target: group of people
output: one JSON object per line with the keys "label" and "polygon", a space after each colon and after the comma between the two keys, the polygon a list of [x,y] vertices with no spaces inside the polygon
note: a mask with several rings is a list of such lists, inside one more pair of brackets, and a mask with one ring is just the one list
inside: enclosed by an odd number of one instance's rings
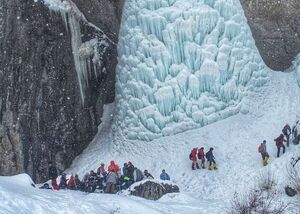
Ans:
{"label": "group of people", "polygon": [[[281,147],[284,155],[286,148],[284,144],[284,142],[286,142],[286,146],[289,147],[290,143],[291,128],[287,123],[283,128],[282,131],[282,133],[275,139],[274,140],[276,144],[277,150],[277,157],[281,156],[280,155]],[[269,157],[270,157],[267,151],[266,140],[262,140],[264,141],[259,145],[258,150],[262,157],[262,162],[265,167],[268,163]]]}
{"label": "group of people", "polygon": [[[215,158],[213,154],[213,150],[215,150],[211,147],[208,152],[205,153],[204,148],[205,147],[201,147],[199,150],[198,147],[194,148],[193,148],[189,156],[189,157],[192,162],[192,170],[200,169],[200,166],[203,169],[207,168],[205,166],[206,159],[208,163],[208,170],[217,169]],[[198,159],[200,161],[200,165],[199,167]]]}
{"label": "group of people", "polygon": [[[69,179],[64,172],[59,179],[59,184],[57,183],[57,179],[58,175],[56,167],[49,161],[49,178],[51,182],[52,187],[50,188],[49,184],[45,184],[41,188],[45,189],[49,189],[58,190],[63,189],[78,190],[91,193],[98,189],[102,192],[109,193],[113,194],[121,190],[129,188],[133,183],[138,182],[145,179],[155,179],[148,171],[149,170],[144,170],[144,173],[139,169],[133,165],[131,161],[124,163],[122,169],[112,160],[106,171],[105,163],[101,162],[96,172],[92,170],[88,173],[85,174],[82,180],[80,180],[77,174],[75,176],[71,175]],[[163,168],[161,175],[160,176],[160,180],[170,180],[170,177]]]}

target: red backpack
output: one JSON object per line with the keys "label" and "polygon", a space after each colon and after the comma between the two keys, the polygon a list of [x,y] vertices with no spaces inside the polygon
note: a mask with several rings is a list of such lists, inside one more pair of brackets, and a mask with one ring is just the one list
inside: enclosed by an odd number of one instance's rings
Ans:
{"label": "red backpack", "polygon": [[265,150],[264,149],[263,145],[260,145],[258,148],[258,152],[261,153]]}

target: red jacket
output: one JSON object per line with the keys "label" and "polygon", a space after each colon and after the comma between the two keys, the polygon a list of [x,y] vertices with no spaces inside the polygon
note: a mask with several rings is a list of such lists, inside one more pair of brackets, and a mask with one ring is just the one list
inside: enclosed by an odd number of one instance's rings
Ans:
{"label": "red jacket", "polygon": [[278,147],[282,146],[284,142],[288,142],[284,139],[284,136],[282,135],[277,138],[273,140],[276,142],[276,146]]}
{"label": "red jacket", "polygon": [[50,181],[52,181],[52,189],[55,190],[59,190],[60,188],[57,184],[57,182],[55,178],[54,178]]}
{"label": "red jacket", "polygon": [[204,149],[201,149],[201,147],[198,151],[198,159],[203,160],[205,159],[205,156]]}
{"label": "red jacket", "polygon": [[117,173],[119,170],[120,172],[120,168],[117,164],[116,165],[114,161],[111,161],[109,167],[108,166],[108,171],[111,172],[113,171]]}
{"label": "red jacket", "polygon": [[198,149],[194,148],[191,153],[192,153],[191,161],[192,160],[193,161],[197,161],[197,150]]}
{"label": "red jacket", "polygon": [[69,180],[67,186],[68,186],[68,190],[69,189],[75,188],[75,181],[73,176],[71,176]]}
{"label": "red jacket", "polygon": [[286,124],[283,129],[282,132],[286,135],[291,134],[291,129],[289,125],[287,124]]}

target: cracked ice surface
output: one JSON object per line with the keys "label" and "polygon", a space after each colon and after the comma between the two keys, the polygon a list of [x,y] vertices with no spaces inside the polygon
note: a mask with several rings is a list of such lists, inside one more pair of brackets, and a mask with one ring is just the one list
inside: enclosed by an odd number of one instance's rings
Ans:
{"label": "cracked ice surface", "polygon": [[170,135],[203,126],[238,113],[243,99],[249,90],[263,85],[267,80],[265,66],[257,50],[249,27],[239,0],[126,0],[120,34],[120,39],[118,48],[119,58],[119,63],[117,67],[117,114],[115,126],[120,131],[116,132],[128,139],[151,140],[163,136]]}

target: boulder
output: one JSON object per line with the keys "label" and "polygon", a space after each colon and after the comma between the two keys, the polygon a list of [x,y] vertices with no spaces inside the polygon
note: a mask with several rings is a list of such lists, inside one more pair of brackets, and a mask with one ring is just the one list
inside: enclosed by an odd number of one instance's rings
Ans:
{"label": "boulder", "polygon": [[170,193],[177,193],[179,192],[179,188],[178,186],[171,183],[172,182],[167,182],[147,180],[148,181],[145,181],[139,182],[131,186],[130,190],[130,195],[132,195],[144,198],[150,200],[156,200],[160,199],[163,195]]}
{"label": "boulder", "polygon": [[288,186],[286,186],[285,189],[286,194],[291,197],[295,196],[297,193],[298,192],[294,189]]}

